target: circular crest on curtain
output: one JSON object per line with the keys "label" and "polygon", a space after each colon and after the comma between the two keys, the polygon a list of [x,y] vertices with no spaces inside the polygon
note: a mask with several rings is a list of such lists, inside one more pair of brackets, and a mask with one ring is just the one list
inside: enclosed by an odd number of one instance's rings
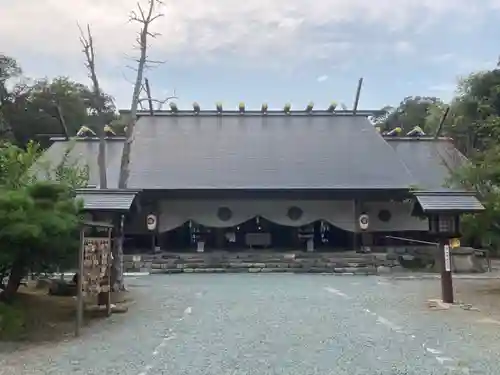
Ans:
{"label": "circular crest on curtain", "polygon": [[299,220],[302,216],[303,215],[303,211],[301,208],[294,206],[293,206],[288,209],[287,215],[290,220],[295,221]]}
{"label": "circular crest on curtain", "polygon": [[390,221],[392,216],[389,210],[385,209],[383,209],[379,211],[378,215],[378,219],[382,222],[388,222]]}
{"label": "circular crest on curtain", "polygon": [[220,207],[217,212],[217,217],[222,221],[229,221],[232,217],[232,211],[227,207]]}

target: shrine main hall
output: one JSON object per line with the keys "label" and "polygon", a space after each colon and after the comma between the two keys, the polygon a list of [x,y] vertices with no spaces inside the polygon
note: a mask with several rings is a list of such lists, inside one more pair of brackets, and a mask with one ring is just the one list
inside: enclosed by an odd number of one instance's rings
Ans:
{"label": "shrine main hall", "polygon": [[[106,156],[108,189],[100,189],[97,162],[99,140],[93,136],[82,136],[70,139],[55,138],[43,157],[54,163],[60,161],[68,149],[70,159],[90,168],[89,186],[78,191],[88,215],[95,220],[117,213],[124,215],[125,251],[156,249],[163,251],[209,251],[213,249],[245,249],[249,248],[302,249],[332,251],[357,249],[363,246],[389,246],[391,241],[386,237],[390,234],[413,238],[426,238],[429,227],[428,219],[414,214],[415,206],[428,210],[438,207],[454,213],[473,211],[482,207],[474,195],[462,189],[448,187],[449,174],[467,160],[454,146],[451,139],[428,136],[420,132],[390,136],[383,136],[369,119],[374,111],[339,111],[334,109],[276,110],[224,110],[219,107],[215,110],[180,110],[175,105],[168,111],[140,112],[134,130],[127,190],[117,189],[124,137],[112,136],[106,137]],[[147,217],[155,218],[154,230],[148,230]],[[367,218],[368,226],[361,229],[361,217]]]}

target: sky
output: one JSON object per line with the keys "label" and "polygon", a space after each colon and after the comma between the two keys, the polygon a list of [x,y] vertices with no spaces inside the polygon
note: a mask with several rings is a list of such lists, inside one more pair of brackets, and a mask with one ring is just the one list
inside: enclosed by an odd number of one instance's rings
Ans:
{"label": "sky", "polygon": [[[396,105],[407,95],[432,95],[448,100],[453,96],[457,79],[475,71],[494,67],[500,54],[500,0],[246,0],[242,2],[231,0],[164,0],[164,4],[159,10],[164,16],[153,22],[152,29],[160,35],[150,42],[149,58],[166,62],[146,72],[152,88],[153,97],[160,100],[175,93],[179,108],[189,109],[196,100],[203,109],[214,109],[216,102],[222,102],[225,109],[234,109],[243,101],[248,109],[258,109],[264,101],[271,108],[282,108],[285,103],[291,103],[293,109],[303,109],[311,100],[317,108],[325,108],[333,101],[352,107],[358,79],[363,76],[364,81],[359,108],[364,109],[377,109],[387,105]],[[80,44],[78,24],[91,26],[94,36],[97,59],[97,71],[102,88],[114,97],[118,108],[128,108],[131,102],[136,50],[133,45],[140,25],[128,21],[131,10],[137,9],[136,0],[0,0],[0,52],[18,59],[26,75],[34,77],[67,76],[90,85]],[[139,0],[145,7],[148,0]]]}

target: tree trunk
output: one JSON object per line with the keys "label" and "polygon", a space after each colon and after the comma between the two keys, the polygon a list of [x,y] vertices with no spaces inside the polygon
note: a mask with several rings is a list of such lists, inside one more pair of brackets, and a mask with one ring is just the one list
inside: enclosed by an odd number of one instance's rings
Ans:
{"label": "tree trunk", "polygon": [[[137,118],[137,114],[140,92],[142,85],[144,70],[146,64],[147,54],[147,46],[146,42],[148,33],[147,24],[141,32],[141,46],[140,44],[141,53],[138,65],[137,74],[132,97],[130,117],[126,130],[126,140],[123,147],[120,166],[118,186],[119,189],[126,189],[128,181],[129,175],[130,156],[134,134],[134,129]],[[119,234],[116,239],[116,251],[114,255],[113,267],[116,274],[115,286],[120,290],[125,290],[123,278],[123,229],[121,224]]]}
{"label": "tree trunk", "polygon": [[97,126],[98,130],[99,141],[98,156],[98,163],[99,175],[100,189],[107,189],[107,181],[106,158],[106,147],[105,132],[104,128],[105,124],[101,123],[103,117],[101,113],[99,113],[99,122]]}
{"label": "tree trunk", "polygon": [[114,238],[112,251],[113,257],[113,261],[111,273],[111,286],[113,291],[124,291],[126,290],[124,282],[123,273],[123,228],[122,215],[117,215],[114,219],[114,228],[116,229]]}
{"label": "tree trunk", "polygon": [[22,280],[24,276],[24,270],[25,272],[24,263],[20,260],[16,260],[11,268],[10,273],[9,279],[5,289],[1,295],[2,300],[8,302],[12,301],[18,290]]}

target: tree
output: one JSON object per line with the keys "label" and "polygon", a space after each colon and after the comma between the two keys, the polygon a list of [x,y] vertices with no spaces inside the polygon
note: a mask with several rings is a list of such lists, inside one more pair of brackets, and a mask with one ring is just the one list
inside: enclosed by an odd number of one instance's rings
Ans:
{"label": "tree", "polygon": [[465,215],[462,219],[462,224],[463,236],[465,240],[478,246],[486,246],[496,250],[500,248],[500,145],[496,145],[490,149],[474,156],[469,163],[453,173],[451,180],[451,184],[456,186],[465,187],[475,192],[485,207],[484,211],[480,213],[471,215]]}
{"label": "tree", "polygon": [[[137,11],[132,11],[129,21],[139,23],[141,28],[138,34],[137,41],[139,52],[139,56],[136,60],[137,63],[136,76],[132,97],[129,121],[126,128],[126,138],[123,149],[120,167],[118,187],[121,189],[126,189],[129,175],[130,156],[133,139],[134,130],[140,98],[140,94],[143,82],[144,72],[149,64],[159,63],[148,59],[148,42],[149,38],[154,38],[159,35],[151,31],[151,24],[157,19],[164,15],[156,12],[157,8],[163,4],[160,0],[148,0],[148,9],[145,11],[139,2],[137,6]],[[114,289],[122,290],[125,289],[123,277],[123,238],[119,234],[117,244],[114,249],[114,255],[113,272],[112,274]]]}
{"label": "tree", "polygon": [[40,145],[30,140],[24,149],[7,141],[0,145],[0,187],[7,189],[19,189],[32,184],[39,180],[52,181],[64,184],[73,189],[86,186],[89,178],[89,170],[88,166],[79,164],[77,160],[70,161],[70,155],[71,151],[74,146],[74,142],[70,143],[59,163],[54,165],[47,161],[43,160],[43,150]]}
{"label": "tree", "polygon": [[36,161],[41,155],[42,151],[40,146],[34,142],[29,142],[24,149],[7,142],[2,143],[4,144],[0,144],[0,186],[9,189],[18,189],[30,184],[36,179],[34,175],[30,173],[30,169]]}
{"label": "tree", "polygon": [[78,246],[78,237],[74,227],[79,220],[76,216],[79,210],[72,196],[75,188],[87,186],[88,178],[88,166],[80,166],[77,161],[71,163],[69,157],[72,145],[67,149],[61,161],[54,166],[41,159],[43,150],[37,143],[30,141],[25,148],[6,142],[0,144],[0,276],[9,275],[9,280],[1,297],[8,300],[14,296],[21,280],[28,272],[44,271],[63,262],[75,254],[75,239]]}
{"label": "tree", "polygon": [[451,111],[450,122],[445,126],[444,130],[446,134],[454,138],[456,146],[467,156],[473,156],[474,153],[484,151],[496,143],[500,138],[500,123],[499,119],[500,113],[500,69],[492,69],[494,70],[473,73],[467,77],[460,80],[457,91],[458,95],[454,99],[451,104]]}
{"label": "tree", "polygon": [[0,139],[12,140],[13,138],[12,128],[3,114],[4,106],[9,100],[10,93],[7,88],[7,82],[11,79],[17,77],[22,74],[22,72],[16,61],[13,58],[0,54]]}
{"label": "tree", "polygon": [[30,272],[38,272],[48,270],[65,259],[77,253],[78,245],[78,229],[80,224],[79,213],[80,208],[74,200],[71,189],[67,185],[53,182],[38,182],[20,189],[12,189],[4,188],[0,193],[0,228],[1,268],[9,272],[9,279],[1,295],[2,300],[11,301],[17,292],[22,279]]}
{"label": "tree", "polygon": [[[64,130],[62,125],[64,121],[70,137],[75,135],[81,126],[85,125],[92,129],[98,129],[97,125],[104,123],[108,124],[117,118],[116,110],[111,96],[101,92],[99,100],[95,100],[95,91],[82,84],[65,77],[58,77],[51,80],[47,79],[30,80],[22,76],[22,72],[15,60],[0,54],[0,138],[15,142],[22,147],[31,140],[37,139],[44,147],[49,145],[48,140],[50,135],[64,135]],[[7,85],[8,81],[17,78],[17,82]],[[96,108],[100,108],[100,115]]]}
{"label": "tree", "polygon": [[489,71],[473,73],[459,82],[457,95],[451,103],[452,115],[451,122],[443,130],[450,136],[454,138],[455,144],[469,159],[470,163],[456,171],[452,177],[451,182],[460,186],[465,186],[476,192],[485,207],[485,211],[474,215],[466,215],[463,219],[462,227],[465,239],[480,246],[484,245],[496,250],[500,247],[500,83],[500,70],[496,68]]}
{"label": "tree", "polygon": [[397,107],[386,106],[382,110],[387,111],[387,115],[373,119],[383,132],[399,127],[402,129],[402,133],[405,134],[412,130],[414,127],[419,126],[426,134],[433,134],[437,127],[441,116],[444,111],[444,104],[440,99],[435,97],[410,96],[405,98]]}
{"label": "tree", "polygon": [[93,86],[92,103],[97,115],[98,121],[96,125],[99,138],[98,164],[99,174],[99,186],[102,190],[107,188],[106,161],[106,150],[105,131],[104,129],[107,123],[104,116],[105,108],[105,101],[100,89],[99,81],[97,77],[94,45],[90,25],[87,25],[87,35],[84,34],[82,29],[80,27],[81,37],[81,42],[86,59],[86,64]]}
{"label": "tree", "polygon": [[163,17],[163,13],[155,13],[157,7],[162,6],[162,1],[158,0],[148,0],[148,8],[146,12],[138,2],[138,10],[131,12],[130,21],[139,23],[141,28],[137,40],[138,47],[140,52],[137,61],[136,78],[132,97],[129,122],[126,129],[126,140],[124,146],[121,160],[119,180],[119,188],[123,189],[126,188],[129,174],[129,170],[131,147],[133,140],[133,134],[140,98],[140,94],[143,83],[144,73],[148,63],[159,63],[148,59],[148,39],[157,37],[159,35],[150,30],[151,24],[158,18]]}

